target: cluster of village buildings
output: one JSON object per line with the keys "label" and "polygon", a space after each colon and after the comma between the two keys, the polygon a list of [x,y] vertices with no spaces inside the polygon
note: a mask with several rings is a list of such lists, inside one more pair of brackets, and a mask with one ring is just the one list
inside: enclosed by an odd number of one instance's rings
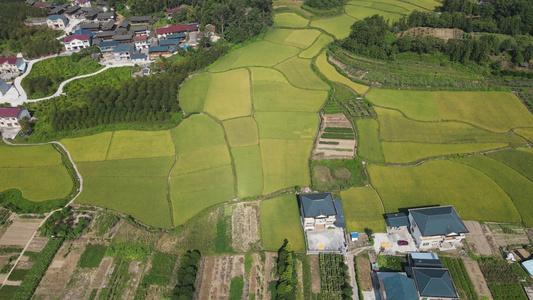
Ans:
{"label": "cluster of village buildings", "polygon": [[[376,277],[382,299],[460,299],[449,270],[443,267],[437,254],[428,251],[433,250],[450,250],[462,244],[468,231],[453,206],[438,206],[410,209],[405,212],[384,215],[387,226],[387,233],[383,234],[392,243],[398,244],[398,252],[408,253],[408,264],[405,268],[405,272],[377,272]],[[341,201],[333,197],[331,193],[320,193],[318,194],[302,194],[298,195],[298,201],[307,249],[307,253],[338,253],[342,254],[348,251],[347,243],[359,237],[358,233],[345,233],[345,221]],[[404,232],[410,235],[406,240],[394,240],[398,232]]]}
{"label": "cluster of village buildings", "polygon": [[[93,4],[90,0],[74,0],[69,3],[57,6],[52,3],[38,2],[31,0],[26,0],[29,5],[50,8],[48,18],[26,20],[26,25],[46,25],[55,30],[64,30],[68,35],[63,40],[63,44],[67,52],[75,52],[88,47],[95,46],[99,48],[103,54],[112,54],[112,58],[119,61],[130,60],[136,63],[141,63],[151,59],[156,58],[160,55],[170,55],[176,52],[178,48],[196,47],[203,36],[209,37],[213,42],[219,39],[215,34],[215,26],[208,24],[205,28],[204,32],[200,32],[198,23],[193,23],[169,26],[152,29],[152,25],[159,20],[149,16],[135,16],[119,21],[115,12],[110,8],[106,2],[98,1]],[[181,8],[168,9],[166,13],[168,19],[172,19],[173,15],[181,13]],[[72,22],[76,22],[76,26],[69,26]]]}

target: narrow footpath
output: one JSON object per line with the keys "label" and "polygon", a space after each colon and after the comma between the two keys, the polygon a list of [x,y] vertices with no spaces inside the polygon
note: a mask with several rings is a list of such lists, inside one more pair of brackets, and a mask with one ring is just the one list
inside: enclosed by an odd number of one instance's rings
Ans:
{"label": "narrow footpath", "polygon": [[[83,179],[76,165],[72,159],[70,153],[61,143],[54,141],[45,143],[29,144],[13,144],[4,138],[2,141],[8,145],[16,147],[17,146],[31,146],[40,145],[53,144],[57,145],[63,149],[67,155],[68,159],[70,160],[75,171],[77,175],[77,179],[79,182],[79,188],[76,195],[65,205],[65,207],[70,206],[81,193],[83,189]],[[39,226],[33,234],[29,241],[28,241],[26,245],[20,253],[12,267],[7,274],[0,287],[3,287],[7,282],[10,275],[17,265],[27,249],[37,234],[39,229],[53,213],[62,209],[63,208],[59,208],[48,213],[39,225]]]}

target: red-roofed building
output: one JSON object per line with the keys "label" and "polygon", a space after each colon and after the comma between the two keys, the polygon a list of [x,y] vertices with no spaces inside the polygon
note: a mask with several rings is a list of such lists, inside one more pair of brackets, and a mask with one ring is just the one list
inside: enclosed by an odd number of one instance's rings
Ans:
{"label": "red-roofed building", "polygon": [[43,2],[35,2],[33,5],[33,6],[41,8],[45,8],[47,7],[47,3]]}
{"label": "red-roofed building", "polygon": [[187,24],[180,24],[182,25],[177,25],[165,27],[156,28],[156,34],[158,38],[158,39],[165,38],[166,38],[167,35],[179,33],[183,32],[187,32],[188,26]]}
{"label": "red-roofed building", "polygon": [[19,73],[24,71],[26,67],[26,63],[23,58],[19,57],[20,58],[14,57],[12,58],[0,58],[0,74],[14,74]]}
{"label": "red-roofed building", "polygon": [[21,128],[19,121],[25,117],[31,118],[31,116],[26,108],[22,107],[0,107],[0,131],[3,137],[8,138],[14,139],[19,132]]}
{"label": "red-roofed building", "polygon": [[198,23],[191,23],[187,24],[187,32],[197,32],[200,27],[199,25],[198,27]]}
{"label": "red-roofed building", "polygon": [[176,13],[176,14],[181,13],[181,9],[179,8],[173,8],[175,9],[171,9],[167,10],[167,15],[168,17],[172,17],[172,15]]}
{"label": "red-roofed building", "polygon": [[85,48],[90,47],[90,39],[91,39],[89,34],[78,34],[74,35],[70,35],[65,37],[63,41],[64,46],[65,44],[66,51],[73,51],[75,52]]}

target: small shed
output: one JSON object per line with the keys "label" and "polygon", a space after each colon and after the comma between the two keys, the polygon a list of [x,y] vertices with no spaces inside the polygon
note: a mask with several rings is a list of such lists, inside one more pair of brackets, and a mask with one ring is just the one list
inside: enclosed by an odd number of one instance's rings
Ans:
{"label": "small shed", "polygon": [[400,212],[400,213],[385,214],[386,223],[388,228],[394,228],[405,227],[409,226],[408,214],[404,213]]}
{"label": "small shed", "polygon": [[359,233],[355,232],[351,232],[350,235],[351,240],[354,241],[358,241],[359,239]]}
{"label": "small shed", "polygon": [[533,260],[529,260],[522,263],[522,266],[531,277],[533,277]]}

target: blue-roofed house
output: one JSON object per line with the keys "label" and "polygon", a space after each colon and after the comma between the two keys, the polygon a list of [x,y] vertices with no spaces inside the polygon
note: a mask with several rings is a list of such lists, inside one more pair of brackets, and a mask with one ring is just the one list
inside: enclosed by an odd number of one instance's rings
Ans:
{"label": "blue-roofed house", "polygon": [[69,19],[62,15],[51,15],[47,20],[47,24],[49,28],[56,30],[63,30],[67,27],[69,23]]}
{"label": "blue-roofed house", "polygon": [[313,230],[320,230],[339,227],[344,228],[345,226],[345,221],[341,203],[339,199],[334,199],[331,193],[319,193],[317,194],[303,194],[299,195],[299,204],[303,227],[304,227],[304,231]]}
{"label": "blue-roofed house", "polygon": [[131,55],[131,59],[133,63],[143,63],[147,61],[147,55],[144,53],[136,53]]}
{"label": "blue-roofed house", "polygon": [[153,47],[149,47],[148,51],[151,56],[154,57],[161,55],[173,54],[176,50],[176,48],[172,46],[151,46]]}
{"label": "blue-roofed house", "polygon": [[160,40],[159,41],[159,46],[175,46],[180,44],[181,43],[181,39],[162,39]]}
{"label": "blue-roofed house", "polygon": [[448,269],[436,268],[413,268],[412,270],[414,282],[419,296],[418,299],[424,299],[431,300],[435,299],[444,300],[451,300],[460,299]]}
{"label": "blue-roofed house", "polygon": [[167,34],[166,39],[181,39],[183,42],[186,38],[186,34],[182,32],[181,33],[177,33],[168,35]]}
{"label": "blue-roofed house", "polygon": [[395,228],[405,227],[409,226],[408,214],[400,212],[398,213],[385,214],[385,220],[387,225],[387,229],[389,230]]}
{"label": "blue-roofed house", "polygon": [[454,249],[457,244],[462,242],[465,238],[465,233],[468,233],[468,230],[453,207],[454,206],[441,206],[437,207],[433,207],[409,209],[409,220],[411,233],[419,250],[425,250],[434,248],[438,248],[442,250],[450,249]]}
{"label": "blue-roofed house", "polygon": [[106,54],[110,53],[114,51],[118,44],[116,41],[106,41],[98,43],[98,46],[102,54]]}
{"label": "blue-roofed house", "polygon": [[419,299],[418,294],[416,289],[415,284],[413,279],[407,277],[404,273],[386,272],[379,272],[377,275],[380,285],[380,290],[381,299],[392,300],[408,300]]}
{"label": "blue-roofed house", "polygon": [[94,37],[95,33],[89,30],[83,29],[79,29],[77,30],[73,33],[74,35],[81,34],[89,34],[89,35],[91,38]]}
{"label": "blue-roofed house", "polygon": [[130,60],[131,59],[131,55],[134,53],[133,48],[131,45],[126,44],[123,44],[119,45],[112,51],[114,59],[118,61]]}

